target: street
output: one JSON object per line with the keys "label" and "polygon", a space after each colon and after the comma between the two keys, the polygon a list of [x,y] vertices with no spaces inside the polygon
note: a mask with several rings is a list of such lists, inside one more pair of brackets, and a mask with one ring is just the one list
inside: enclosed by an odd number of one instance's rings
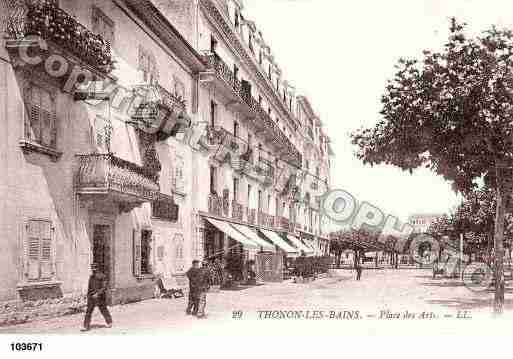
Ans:
{"label": "street", "polygon": [[[372,320],[374,327],[393,321],[404,323],[408,319],[423,323],[422,328],[441,328],[440,321],[451,320],[469,330],[468,324],[476,319],[487,319],[491,317],[492,293],[475,293],[460,285],[456,280],[445,278],[432,279],[431,270],[409,269],[392,269],[364,270],[361,281],[356,281],[353,272],[348,270],[341,271],[339,275],[307,283],[297,284],[288,281],[284,283],[273,283],[237,290],[221,291],[208,294],[207,305],[208,318],[201,320],[185,314],[186,298],[174,299],[157,299],[110,308],[114,321],[113,328],[105,328],[103,319],[97,309],[94,311],[91,334],[131,334],[149,331],[181,331],[185,329],[206,328],[213,329],[223,327],[223,333],[227,327],[223,325],[228,323],[234,332],[247,327],[243,323],[261,324],[262,328],[273,330],[283,325],[298,324],[295,329],[303,327],[301,323],[308,323],[308,327],[312,329],[312,323],[327,325],[337,323],[337,329],[355,331],[364,330]],[[1,328],[0,333],[79,334],[83,318],[83,313],[48,320]],[[507,292],[504,317],[510,317],[513,310],[513,299]],[[403,328],[410,331],[414,326],[410,323]]]}

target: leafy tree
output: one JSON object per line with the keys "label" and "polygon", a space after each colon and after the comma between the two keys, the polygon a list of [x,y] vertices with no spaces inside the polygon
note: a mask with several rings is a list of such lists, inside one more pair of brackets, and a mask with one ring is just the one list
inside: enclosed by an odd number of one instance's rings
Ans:
{"label": "leafy tree", "polygon": [[465,34],[465,24],[461,24],[452,18],[448,42],[437,52],[425,51],[421,61],[414,59],[401,59],[396,67],[397,71],[394,78],[389,81],[382,99],[382,118],[373,128],[361,129],[352,133],[352,143],[357,146],[357,157],[367,164],[390,164],[411,172],[415,169],[423,166],[451,181],[455,190],[468,194],[477,187],[478,180],[482,179],[495,190],[497,202],[494,225],[495,273],[495,290],[494,313],[502,313],[504,300],[503,243],[505,207],[504,199],[511,191],[511,186],[507,179],[512,177],[513,152],[513,32],[492,27],[473,39]]}

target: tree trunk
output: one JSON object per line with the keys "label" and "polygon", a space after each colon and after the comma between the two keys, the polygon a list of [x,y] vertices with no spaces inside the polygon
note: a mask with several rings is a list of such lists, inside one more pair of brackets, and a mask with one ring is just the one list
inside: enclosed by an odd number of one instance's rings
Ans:
{"label": "tree trunk", "polygon": [[494,307],[494,313],[498,315],[502,314],[504,302],[504,287],[503,248],[504,227],[505,209],[504,203],[505,199],[504,187],[502,184],[502,178],[499,178],[499,171],[497,171],[496,210],[495,230],[494,237],[494,274],[495,284]]}

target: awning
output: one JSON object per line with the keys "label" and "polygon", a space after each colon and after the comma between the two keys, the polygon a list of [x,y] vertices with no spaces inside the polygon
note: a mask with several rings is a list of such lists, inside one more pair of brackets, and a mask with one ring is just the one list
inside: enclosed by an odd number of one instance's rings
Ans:
{"label": "awning", "polygon": [[291,246],[283,239],[276,233],[272,231],[263,229],[260,229],[260,231],[276,245],[288,254],[298,254],[299,250],[295,249]]}
{"label": "awning", "polygon": [[206,220],[216,227],[219,230],[223,232],[233,239],[244,245],[246,247],[253,249],[258,248],[257,244],[245,236],[233,227],[228,223],[210,218],[206,218]]}
{"label": "awning", "polygon": [[258,236],[258,234],[250,228],[244,225],[242,225],[231,223],[230,225],[247,237],[251,239],[251,240],[259,245],[263,250],[268,251],[274,251],[274,246]]}
{"label": "awning", "polygon": [[305,252],[305,254],[313,254],[314,252],[311,248],[302,243],[299,239],[294,236],[290,234],[287,234],[287,237],[292,244],[297,248]]}

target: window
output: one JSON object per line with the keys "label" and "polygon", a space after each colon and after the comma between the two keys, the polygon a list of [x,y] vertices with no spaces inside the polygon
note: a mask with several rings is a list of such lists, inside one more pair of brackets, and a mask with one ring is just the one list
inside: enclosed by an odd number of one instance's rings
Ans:
{"label": "window", "polygon": [[253,36],[252,33],[249,33],[249,37],[248,42],[250,51],[254,54],[253,40]]}
{"label": "window", "polygon": [[29,220],[26,225],[25,261],[25,279],[31,281],[40,281],[51,280],[54,275],[53,264],[54,264],[53,247],[53,237],[54,229],[53,229],[50,221],[42,220]]}
{"label": "window", "polygon": [[211,52],[215,53],[216,51],[218,42],[217,42],[216,38],[212,35],[211,34],[210,47]]}
{"label": "window", "polygon": [[176,166],[175,164],[174,183],[174,189],[178,192],[184,193],[185,189],[185,177],[183,171],[184,173],[184,159],[180,156],[176,156],[175,160]]}
{"label": "window", "polygon": [[211,101],[210,106],[210,114],[211,126],[214,127],[215,127],[216,111],[217,104],[213,101]]}
{"label": "window", "polygon": [[95,121],[95,125],[94,129],[95,133],[95,144],[99,153],[109,153],[111,149],[111,145],[112,125],[110,120],[101,116],[96,116]]}
{"label": "window", "polygon": [[259,53],[259,61],[258,59],[259,64],[262,64],[263,62],[263,53],[261,50]]}
{"label": "window", "polygon": [[262,210],[262,191],[260,190],[258,190],[258,212],[261,212]]}
{"label": "window", "polygon": [[114,27],[114,22],[97,7],[93,7],[92,20],[92,28],[93,32],[99,35],[110,44],[111,48],[113,46],[115,37]]}
{"label": "window", "polygon": [[25,139],[45,147],[56,149],[57,128],[55,96],[48,91],[36,85],[32,85],[25,89],[24,93],[26,106],[25,127]]}
{"label": "window", "polygon": [[173,260],[175,273],[178,272],[183,272],[185,268],[184,253],[184,238],[182,234],[176,234],[173,239],[173,244],[174,248],[173,253],[174,257]]}
{"label": "window", "polygon": [[267,211],[270,212],[271,199],[271,195],[268,195],[267,198]]}
{"label": "window", "polygon": [[152,230],[142,230],[140,233],[140,243],[136,243],[135,247],[137,251],[140,247],[140,256],[138,255],[135,256],[135,260],[140,259],[140,274],[143,275],[148,274],[152,274],[151,254],[152,238]]}
{"label": "window", "polygon": [[213,166],[211,166],[210,169],[210,193],[216,195],[217,195],[216,186],[217,188],[216,183],[217,179],[216,178],[216,168]]}
{"label": "window", "polygon": [[239,15],[239,14],[236,10],[235,15],[234,24],[236,29],[239,29],[240,24]]}
{"label": "window", "polygon": [[133,232],[134,268],[134,275],[137,277],[143,275],[152,274],[153,272],[151,261],[151,252],[152,242],[153,236],[152,231],[144,229],[142,230]]}
{"label": "window", "polygon": [[142,82],[152,85],[158,83],[159,76],[155,56],[149,51],[148,51],[141,46],[139,48],[139,59],[138,70],[142,71],[143,78]]}
{"label": "window", "polygon": [[310,160],[306,160],[305,166],[307,170],[310,168],[309,161]]}
{"label": "window", "polygon": [[247,197],[248,199],[248,209],[250,206],[250,202],[251,194],[252,186],[250,185],[248,185]]}
{"label": "window", "polygon": [[173,81],[174,87],[173,85],[174,94],[182,99],[185,99],[185,86],[181,80],[178,77],[174,76],[173,77]]}
{"label": "window", "polygon": [[260,94],[258,97],[258,101],[259,105],[262,105],[262,97]]}
{"label": "window", "polygon": [[233,133],[235,137],[238,137],[238,121],[237,123],[235,120],[234,125]]}
{"label": "window", "polygon": [[280,215],[279,208],[279,199],[280,198],[276,197],[275,202],[275,215],[278,216]]}
{"label": "window", "polygon": [[233,200],[236,202],[238,202],[239,192],[239,180],[238,178],[234,178],[233,181]]}
{"label": "window", "polygon": [[272,77],[272,71],[271,64],[269,64],[268,69],[268,77],[271,81]]}
{"label": "window", "polygon": [[237,65],[235,64],[234,63],[233,70],[234,78],[237,80],[238,79],[239,69]]}

